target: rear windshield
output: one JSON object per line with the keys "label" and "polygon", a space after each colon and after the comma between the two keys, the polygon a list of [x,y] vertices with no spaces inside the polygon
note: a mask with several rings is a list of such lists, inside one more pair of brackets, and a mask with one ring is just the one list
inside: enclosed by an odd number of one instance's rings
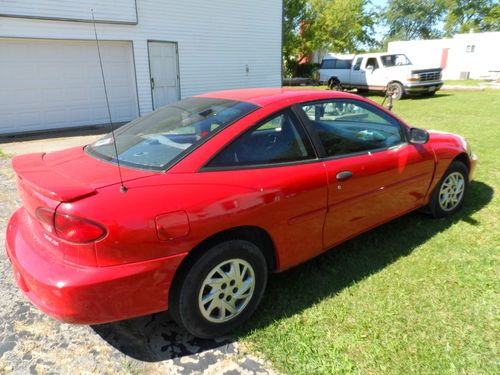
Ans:
{"label": "rear windshield", "polygon": [[[250,103],[231,100],[211,98],[188,98],[158,109],[145,116],[135,120],[115,131],[115,140],[118,151],[118,157],[121,165],[150,170],[164,170],[169,164],[183,157],[214,134],[259,107]],[[85,148],[87,153],[97,158],[116,163],[116,154],[112,135],[108,134]]]}

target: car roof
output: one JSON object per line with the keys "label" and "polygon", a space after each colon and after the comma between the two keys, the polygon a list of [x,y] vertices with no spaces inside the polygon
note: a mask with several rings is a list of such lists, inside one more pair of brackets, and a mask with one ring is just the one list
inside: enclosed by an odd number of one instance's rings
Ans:
{"label": "car roof", "polygon": [[333,98],[360,98],[355,95],[347,93],[327,90],[291,88],[252,88],[250,89],[241,89],[211,92],[195,96],[197,97],[201,97],[225,99],[249,102],[261,106],[266,106],[276,102],[283,101],[292,104],[304,101],[319,100]]}

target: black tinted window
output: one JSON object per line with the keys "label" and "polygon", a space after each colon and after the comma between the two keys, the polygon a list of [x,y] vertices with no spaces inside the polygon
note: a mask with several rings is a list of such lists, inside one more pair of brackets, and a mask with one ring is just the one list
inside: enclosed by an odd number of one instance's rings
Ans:
{"label": "black tinted window", "polygon": [[350,69],[351,67],[352,60],[337,60],[336,63],[335,68],[338,69]]}
{"label": "black tinted window", "polygon": [[231,143],[224,149],[213,159],[208,163],[207,167],[211,168],[220,167],[230,167],[256,165],[298,161],[315,158],[312,146],[303,128],[288,110],[264,122],[248,131]]}
{"label": "black tinted window", "polygon": [[303,106],[304,111],[311,121],[314,128],[318,134],[328,156],[337,156],[395,146],[402,142],[401,128],[397,120],[373,106],[365,102],[348,100],[335,100],[335,101],[316,103]]}
{"label": "black tinted window", "polygon": [[354,64],[353,70],[360,70],[361,64],[363,59],[364,58],[360,57],[358,58],[357,59],[355,65]]}
{"label": "black tinted window", "polygon": [[324,59],[321,64],[320,69],[334,69],[335,67],[335,59]]}

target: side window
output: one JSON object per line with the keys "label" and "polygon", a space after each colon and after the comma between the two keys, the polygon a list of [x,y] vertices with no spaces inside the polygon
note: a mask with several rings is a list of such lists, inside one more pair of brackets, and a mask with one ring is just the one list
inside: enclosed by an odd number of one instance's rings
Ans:
{"label": "side window", "polygon": [[353,68],[353,70],[360,70],[361,64],[363,59],[362,57],[358,57]]}
{"label": "side window", "polygon": [[321,64],[320,69],[335,69],[335,59],[324,59]]}
{"label": "side window", "polygon": [[336,69],[350,69],[351,67],[352,60],[337,60],[336,63]]}
{"label": "side window", "polygon": [[227,146],[208,163],[205,167],[212,168],[261,165],[305,160],[316,158],[311,144],[302,126],[291,112],[287,111],[275,116],[252,128]]}
{"label": "side window", "polygon": [[323,102],[305,105],[302,108],[310,120],[319,137],[328,156],[338,156],[390,147],[402,143],[403,139],[400,125],[398,121],[382,111],[367,103],[353,100],[335,100],[327,102]]}
{"label": "side window", "polygon": [[378,69],[379,67],[378,63],[376,58],[368,58],[367,62],[366,63],[366,67],[371,66],[373,66],[373,70]]}

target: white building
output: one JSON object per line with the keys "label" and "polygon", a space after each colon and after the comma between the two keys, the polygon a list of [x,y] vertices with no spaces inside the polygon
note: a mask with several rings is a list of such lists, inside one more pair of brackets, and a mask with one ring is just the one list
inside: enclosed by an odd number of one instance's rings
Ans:
{"label": "white building", "polygon": [[281,85],[282,0],[185,0],[181,1],[169,0],[0,0],[0,134],[5,134],[103,124],[108,123],[108,118],[91,15],[93,8],[99,38],[113,122],[125,122],[177,99],[208,91],[234,88]]}
{"label": "white building", "polygon": [[486,32],[484,33],[479,33],[457,34],[452,38],[429,40],[398,41],[388,43],[388,52],[393,53],[401,52],[406,54],[414,64],[430,67],[442,66],[443,70],[443,79],[462,79],[466,78],[477,79],[494,79],[500,77],[500,32]]}

